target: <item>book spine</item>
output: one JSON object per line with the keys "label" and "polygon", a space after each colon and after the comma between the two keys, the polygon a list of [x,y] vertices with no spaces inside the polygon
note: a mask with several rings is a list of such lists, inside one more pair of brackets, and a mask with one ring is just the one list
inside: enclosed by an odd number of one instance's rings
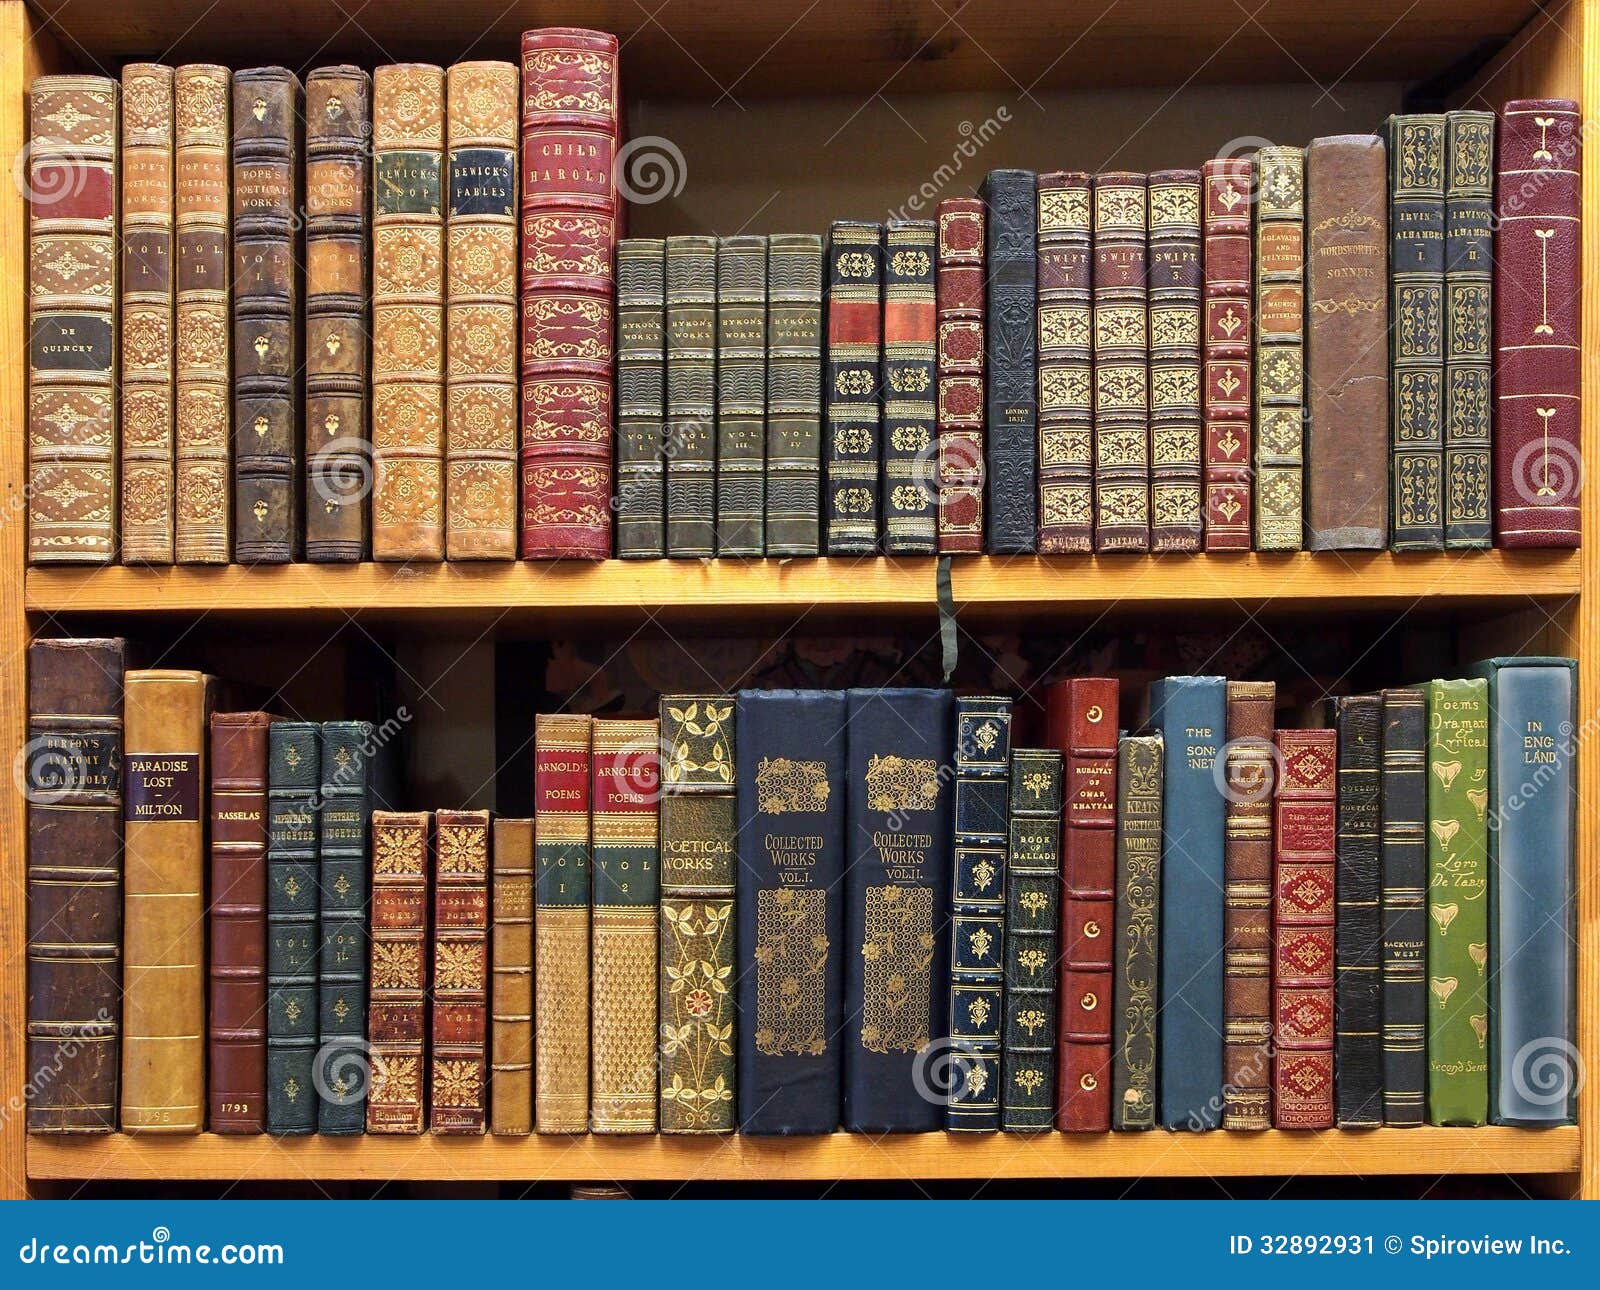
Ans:
{"label": "book spine", "polygon": [[306,559],[312,562],[353,563],[368,555],[369,429],[367,407],[370,203],[371,84],[366,71],[350,65],[315,69],[306,80],[305,242],[306,246],[305,355]]}
{"label": "book spine", "polygon": [[29,211],[28,558],[30,563],[104,564],[115,561],[117,496],[116,334],[118,235],[117,162],[119,85],[112,79],[88,76],[45,76],[34,79],[29,90],[30,148],[26,165]]}
{"label": "book spine", "polygon": [[986,550],[999,554],[1035,552],[1038,544],[1038,407],[1036,367],[1037,202],[1035,173],[1024,170],[1005,169],[988,172],[978,194],[987,207],[985,258],[985,475],[988,498]]}
{"label": "book spine", "polygon": [[297,560],[301,552],[301,434],[302,354],[300,304],[302,288],[300,147],[302,96],[300,81],[287,68],[269,67],[237,72],[233,79],[233,336],[232,359],[235,438],[234,477],[234,560],[242,564],[280,564]]}
{"label": "book spine", "polygon": [[1495,231],[1493,209],[1495,116],[1491,111],[1452,111],[1445,116],[1444,339],[1444,469],[1443,473],[1444,543],[1447,549],[1488,548],[1493,542],[1490,497],[1492,418],[1491,333]]}
{"label": "book spine", "polygon": [[1488,917],[1484,898],[1488,883],[1486,804],[1489,785],[1489,723],[1487,683],[1481,679],[1431,681],[1426,686],[1428,710],[1428,923],[1426,960],[1429,992],[1427,1039],[1428,1076],[1427,1113],[1430,1124],[1475,1126],[1486,1123],[1488,1108]]}
{"label": "book spine", "polygon": [[1205,550],[1210,551],[1249,551],[1252,544],[1252,430],[1250,417],[1252,308],[1249,198],[1253,180],[1253,162],[1247,158],[1217,158],[1202,166],[1204,262],[1203,317],[1204,324],[1203,411],[1204,422]]}
{"label": "book spine", "polygon": [[884,236],[883,385],[882,422],[883,486],[883,547],[887,554],[934,554],[937,549],[937,447],[935,417],[937,328],[935,271],[936,231],[933,221],[895,221],[887,223]]}
{"label": "book spine", "polygon": [[367,1132],[375,1134],[421,1134],[424,1124],[426,1006],[429,980],[428,925],[432,871],[432,816],[426,812],[373,811],[370,820],[372,850],[371,981],[368,1038],[372,1046],[373,1078],[367,1105]]}
{"label": "book spine", "polygon": [[950,914],[949,1032],[952,1050],[959,1055],[957,1078],[951,1079],[944,1126],[953,1131],[988,1132],[1001,1128],[1002,1089],[1001,1074],[1004,1015],[1006,879],[1009,826],[1011,699],[981,696],[955,700],[955,778],[953,871]]}
{"label": "book spine", "polygon": [[231,284],[231,185],[229,155],[231,132],[231,70],[221,66],[197,64],[178,67],[175,78],[176,381],[175,436],[175,557],[178,563],[225,564],[230,560],[232,534],[231,483],[232,428],[230,318]]}
{"label": "book spine", "polygon": [[1416,1127],[1424,1123],[1425,1033],[1427,1014],[1425,889],[1427,884],[1426,698],[1419,689],[1387,689],[1382,694],[1383,735],[1381,783],[1383,1123],[1390,1127]]}
{"label": "book spine", "polygon": [[35,639],[28,652],[28,741],[19,760],[27,815],[27,1130],[31,1133],[108,1133],[117,1128],[123,897],[123,679],[127,645],[122,639]]}
{"label": "book spine", "polygon": [[172,68],[144,62],[125,65],[121,74],[121,313],[119,329],[121,380],[121,538],[124,563],[171,564],[174,554],[174,307],[173,258],[174,74]]}
{"label": "book spine", "polygon": [[521,191],[521,554],[524,559],[561,558],[604,559],[612,554],[611,520],[613,415],[613,258],[621,209],[615,164],[620,110],[617,37],[608,33],[571,28],[550,28],[523,32],[521,47],[522,92]]}
{"label": "book spine", "polygon": [[818,236],[803,234],[775,234],[768,237],[766,507],[766,552],[769,557],[819,554],[821,477],[822,242]]}
{"label": "book spine", "polygon": [[[737,696],[736,869],[739,1130],[747,1135],[831,1134],[840,1124],[841,1046],[843,1031],[843,929],[846,754],[846,695],[842,691],[746,690]],[[673,850],[668,843],[666,878],[671,881]]]}
{"label": "book spine", "polygon": [[590,841],[591,719],[585,715],[540,714],[535,722],[535,1126],[538,1133],[582,1133],[588,1129],[590,1050]]}
{"label": "book spine", "polygon": [[214,714],[210,728],[210,787],[209,1026],[208,1127],[212,1133],[262,1133],[266,1085],[266,870],[269,714],[258,712]]}
{"label": "book spine", "polygon": [[1079,172],[1057,172],[1040,175],[1037,181],[1038,227],[1037,282],[1040,550],[1047,553],[1088,552],[1093,549],[1093,498],[1092,295],[1093,269],[1091,177]]}
{"label": "book spine", "polygon": [[1256,544],[1259,550],[1299,551],[1303,544],[1305,265],[1304,234],[1304,153],[1297,147],[1265,147],[1258,152],[1255,215],[1255,284]]}
{"label": "book spine", "polygon": [[1147,271],[1148,267],[1148,181],[1146,175],[1117,172],[1096,175],[1093,181],[1094,219],[1094,271],[1093,288],[1095,551],[1148,551],[1150,538],[1149,348]]}
{"label": "book spine", "polygon": [[373,78],[373,145],[372,470],[372,556],[377,561],[438,561],[444,557],[444,350],[445,245],[443,211],[444,73],[438,66],[394,63],[376,68]]}
{"label": "book spine", "polygon": [[1152,173],[1149,188],[1149,284],[1151,463],[1150,506],[1152,551],[1199,551],[1203,537],[1202,505],[1201,302],[1203,283],[1201,183],[1198,171],[1177,170]]}
{"label": "book spine", "polygon": [[736,836],[734,773],[740,741],[733,699],[714,696],[666,696],[660,706],[662,887],[659,916],[660,936],[659,988],[661,1045],[659,1091],[661,1132],[679,1134],[728,1133],[736,1122],[734,1038],[734,849]]}
{"label": "book spine", "polygon": [[486,1050],[487,1028],[489,813],[485,811],[438,811],[435,816],[433,963],[432,967],[429,1131],[435,1134],[468,1135],[484,1133],[487,1116],[488,1066]]}
{"label": "book spine", "polygon": [[936,429],[938,444],[938,548],[941,553],[982,553],[984,516],[984,393],[985,207],[979,199],[954,197],[942,199],[937,207],[936,299]]}
{"label": "book spine", "polygon": [[665,256],[666,388],[666,553],[673,558],[711,558],[717,553],[715,532],[717,264],[715,237],[688,235],[667,239]]}
{"label": "book spine", "polygon": [[739,236],[718,239],[716,277],[717,310],[716,323],[715,475],[716,553],[720,556],[762,556],[765,545],[765,375],[767,240],[762,236]]}
{"label": "book spine", "polygon": [[1271,1127],[1272,1006],[1273,774],[1272,738],[1275,683],[1230,681],[1227,685],[1226,740],[1222,750],[1226,799],[1224,859],[1224,1096],[1222,1128],[1255,1131]]}
{"label": "book spine", "polygon": [[1335,1111],[1340,1128],[1380,1127],[1383,1122],[1381,860],[1380,771],[1383,713],[1381,696],[1365,695],[1334,700],[1338,746],[1335,971]]}
{"label": "book spine", "polygon": [[1110,1129],[1111,1059],[1111,1020],[1116,824],[1116,773],[1119,685],[1115,679],[1088,677],[1060,682],[1046,690],[1047,740],[1064,755],[1063,893],[1061,927],[1063,975],[1059,1003],[1057,1127],[1070,1132],[1096,1132]]}
{"label": "book spine", "polygon": [[446,76],[447,215],[446,228],[445,550],[450,560],[512,560],[518,544],[517,289],[517,161],[519,73],[515,65],[497,60],[453,64]]}
{"label": "book spine", "polygon": [[664,461],[665,407],[665,241],[653,238],[631,238],[618,241],[616,253],[617,299],[617,555],[626,559],[655,559],[665,555]]}
{"label": "book spine", "polygon": [[1002,1079],[1002,1129],[1010,1133],[1052,1130],[1056,1105],[1057,983],[1059,974],[1060,880],[1060,838],[1063,782],[1061,754],[1054,749],[1015,749],[1012,755],[1005,929],[1005,982]]}
{"label": "book spine", "polygon": [[1157,1041],[1156,1028],[1163,801],[1164,748],[1160,734],[1122,737],[1118,747],[1115,937],[1113,992],[1112,1129],[1119,1130],[1152,1129],[1156,1123]]}
{"label": "book spine", "polygon": [[828,280],[826,383],[828,519],[826,549],[828,555],[874,554],[877,550],[880,503],[881,426],[882,228],[877,224],[840,221],[831,225],[826,255]]}
{"label": "book spine", "polygon": [[500,817],[493,820],[491,905],[492,913],[492,968],[490,990],[490,1132],[502,1136],[525,1136],[532,1132],[533,1093],[532,1078],[533,1034],[533,819]]}
{"label": "book spine", "polygon": [[123,1032],[122,1039],[121,1128],[124,1133],[191,1134],[202,1131],[205,1119],[205,838],[204,795],[211,678],[192,671],[156,670],[125,673]]}
{"label": "book spine", "polygon": [[269,733],[267,960],[267,1090],[265,1131],[275,1134],[308,1134],[316,1131],[318,1092],[313,1082],[317,1032],[319,952],[319,728],[316,722],[276,722]]}
{"label": "book spine", "polygon": [[1442,550],[1444,537],[1442,486],[1445,410],[1444,394],[1446,219],[1445,118],[1440,114],[1392,115],[1386,124],[1389,171],[1390,307],[1393,323],[1390,350],[1391,410],[1391,549],[1398,550]]}

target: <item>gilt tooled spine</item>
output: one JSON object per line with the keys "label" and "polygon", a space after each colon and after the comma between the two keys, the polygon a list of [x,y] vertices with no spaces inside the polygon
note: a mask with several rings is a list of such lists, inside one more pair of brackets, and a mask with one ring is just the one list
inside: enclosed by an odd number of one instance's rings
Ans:
{"label": "gilt tooled spine", "polygon": [[234,556],[238,563],[289,563],[301,554],[302,443],[300,430],[302,367],[300,302],[302,291],[300,142],[302,97],[300,81],[286,68],[240,70],[233,78],[233,241]]}
{"label": "gilt tooled spine", "polygon": [[1205,551],[1250,551],[1252,510],[1251,343],[1252,327],[1250,205],[1253,165],[1249,158],[1219,158],[1206,161],[1202,167],[1204,262],[1203,319],[1204,357],[1202,392],[1204,426]]}
{"label": "gilt tooled spine", "polygon": [[1097,175],[1092,182],[1094,213],[1094,271],[1093,290],[1095,551],[1148,551],[1150,540],[1150,470],[1148,290],[1147,175],[1115,172]]}
{"label": "gilt tooled spine", "polygon": [[1382,970],[1380,765],[1383,716],[1382,698],[1376,694],[1334,700],[1338,741],[1338,771],[1335,966],[1335,1116],[1339,1127],[1379,1127],[1383,1122],[1382,1019]]}
{"label": "gilt tooled spine", "polygon": [[822,433],[822,241],[812,234],[774,234],[768,237],[766,507],[766,552],[769,557],[819,554]]}
{"label": "gilt tooled spine", "polygon": [[1263,147],[1258,154],[1254,260],[1255,285],[1256,543],[1259,550],[1298,551],[1303,546],[1304,394],[1304,154],[1298,147]]}
{"label": "gilt tooled spine", "polygon": [[1203,286],[1201,183],[1198,171],[1160,171],[1150,175],[1149,206],[1150,413],[1151,417],[1150,501],[1152,551],[1199,551],[1203,536],[1202,502],[1201,301]]}
{"label": "gilt tooled spine", "polygon": [[938,205],[936,282],[937,350],[936,418],[938,441],[938,548],[941,553],[981,553],[983,549],[984,505],[984,388],[985,208],[977,198],[944,198]]}
{"label": "gilt tooled spine", "polygon": [[885,227],[883,258],[884,281],[882,439],[883,475],[883,547],[887,554],[934,554],[937,549],[937,504],[935,420],[936,338],[935,262],[936,234],[933,221],[891,221]]}
{"label": "gilt tooled spine", "polygon": [[621,207],[614,164],[619,127],[618,41],[614,34],[569,28],[526,31],[522,36],[521,245],[521,557],[606,559],[612,552],[611,518],[613,415],[613,256]]}
{"label": "gilt tooled spine", "polygon": [[831,226],[826,250],[828,286],[826,365],[824,369],[827,430],[826,474],[828,555],[869,555],[877,552],[880,503],[881,445],[882,226],[876,224],[840,220]]}
{"label": "gilt tooled spine", "polygon": [[1053,172],[1037,177],[1038,225],[1037,279],[1040,535],[1040,551],[1047,553],[1085,553],[1093,550],[1093,369],[1092,314],[1093,252],[1091,176],[1078,172]]}
{"label": "gilt tooled spine", "polygon": [[985,403],[985,445],[988,510],[986,549],[993,553],[1032,553],[1038,545],[1038,392],[1036,386],[1036,329],[1037,237],[1036,176],[1032,171],[1007,169],[988,172],[979,192],[986,205]]}
{"label": "gilt tooled spine", "polygon": [[1423,1124],[1425,1111],[1427,991],[1426,972],[1427,801],[1426,766],[1427,711],[1425,694],[1419,689],[1387,689],[1382,694],[1381,846],[1383,1123],[1389,1127],[1415,1127]]}
{"label": "gilt tooled spine", "polygon": [[1163,738],[1158,734],[1122,737],[1118,745],[1115,925],[1115,952],[1113,972],[1112,1129],[1142,1131],[1156,1126],[1158,976],[1164,761]]}
{"label": "gilt tooled spine", "polygon": [[1014,749],[1010,777],[1010,809],[1005,930],[1005,961],[1001,1128],[1008,1132],[1032,1132],[1053,1129],[1056,1103],[1057,1018],[1056,993],[1060,969],[1059,941],[1061,891],[1060,858],[1063,776],[1063,758],[1057,749]]}
{"label": "gilt tooled spine", "polygon": [[1492,308],[1495,244],[1493,212],[1495,116],[1492,112],[1463,110],[1445,114],[1444,270],[1444,459],[1443,482],[1444,542],[1447,549],[1490,547],[1493,541],[1490,496],[1492,421]]}
{"label": "gilt tooled spine", "polygon": [[28,742],[22,766],[27,788],[28,961],[27,966],[27,1128],[30,1133],[108,1133],[117,1128],[122,938],[123,796],[123,680],[127,644],[120,639],[36,640],[30,644],[28,658]]}
{"label": "gilt tooled spine", "polygon": [[489,1085],[487,996],[489,907],[488,888],[490,818],[487,811],[438,811],[435,816],[433,955],[430,1029],[429,1130],[435,1134],[482,1134],[486,1129]]}
{"label": "gilt tooled spine", "polygon": [[267,985],[268,989],[266,1132],[274,1134],[310,1134],[316,1130],[319,1096],[312,1079],[317,1043],[320,886],[318,879],[319,726],[313,722],[276,722],[269,733],[268,837],[266,860],[268,883]]}
{"label": "gilt tooled spine", "polygon": [[119,86],[103,77],[50,76],[35,78],[29,90],[30,151],[28,156],[29,230],[28,560],[32,563],[105,564],[116,559],[117,466],[116,353],[118,200],[116,190]]}
{"label": "gilt tooled spine", "polygon": [[1221,752],[1226,790],[1224,861],[1224,1071],[1222,1128],[1233,1130],[1259,1130],[1271,1128],[1272,882],[1273,878],[1272,741],[1276,692],[1274,682],[1227,682],[1226,741]]}
{"label": "gilt tooled spine", "polygon": [[716,554],[715,523],[716,417],[716,238],[708,236],[688,235],[667,239],[665,272],[666,294],[666,554],[678,558],[710,558]]}
{"label": "gilt tooled spine", "polygon": [[490,1033],[490,1131],[496,1135],[521,1136],[532,1132],[533,1095],[532,1082],[533,1034],[533,819],[499,817],[492,822],[492,839]]}
{"label": "gilt tooled spine", "polygon": [[371,958],[368,1039],[372,1047],[373,1077],[367,1100],[367,1132],[375,1134],[420,1134],[425,1124],[426,1023],[429,955],[428,932],[432,875],[431,848],[432,816],[426,812],[374,811],[370,818],[371,860]]}
{"label": "gilt tooled spine", "polygon": [[625,559],[654,559],[665,555],[664,460],[665,406],[665,241],[654,238],[629,238],[618,241],[616,256],[617,294],[617,460],[616,465],[617,555]]}
{"label": "gilt tooled spine", "polygon": [[767,245],[765,236],[744,235],[717,240],[716,467],[715,506],[717,555],[722,556],[761,556],[765,546],[765,441]]}

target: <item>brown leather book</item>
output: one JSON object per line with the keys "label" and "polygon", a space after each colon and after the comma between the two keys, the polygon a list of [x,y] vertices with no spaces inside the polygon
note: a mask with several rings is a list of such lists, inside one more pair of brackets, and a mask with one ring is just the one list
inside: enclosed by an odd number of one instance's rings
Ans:
{"label": "brown leather book", "polygon": [[266,880],[268,730],[274,718],[266,712],[214,713],[210,726],[210,794],[209,1129],[216,1133],[261,1133],[263,1128],[266,1088]]}
{"label": "brown leather book", "polygon": [[1091,176],[1082,172],[1051,172],[1038,175],[1037,303],[1040,476],[1040,553],[1087,553],[1093,549],[1093,392],[1092,291],[1094,264]]}
{"label": "brown leather book", "polygon": [[123,693],[126,641],[117,639],[34,640],[28,654],[29,728],[21,763],[28,829],[27,1129],[39,1133],[105,1133],[117,1128],[118,1025],[121,997]]}
{"label": "brown leather book", "polygon": [[212,678],[194,670],[134,670],[125,674],[125,932],[121,1122],[124,1133],[200,1133],[205,1120],[205,781]]}
{"label": "brown leather book", "polygon": [[441,1134],[480,1134],[485,1131],[488,1087],[487,1042],[487,982],[489,813],[485,811],[438,811],[436,818],[432,1011],[431,1020],[430,1130]]}
{"label": "brown leather book", "polygon": [[173,560],[174,430],[174,338],[173,249],[174,75],[171,67],[135,62],[122,68],[121,173],[121,316],[119,330],[121,370],[121,532],[124,563],[169,564]]}
{"label": "brown leather book", "polygon": [[1172,170],[1151,173],[1149,192],[1149,267],[1151,462],[1151,550],[1156,551],[1199,551],[1203,540],[1203,406],[1201,397],[1203,262],[1202,239],[1202,183],[1198,171]]}
{"label": "brown leather book", "polygon": [[1229,681],[1227,688],[1227,741],[1223,750],[1225,781],[1224,922],[1224,1129],[1254,1130],[1271,1128],[1270,1083],[1272,1070],[1271,1029],[1271,920],[1274,763],[1272,739],[1274,727],[1275,683]]}
{"label": "brown leather book", "polygon": [[1306,151],[1307,419],[1304,511],[1307,550],[1385,549],[1388,543],[1389,450],[1387,161],[1383,141],[1375,135],[1345,135],[1313,140]]}
{"label": "brown leather book", "polygon": [[371,965],[368,1028],[373,1074],[368,1100],[367,1125],[368,1133],[419,1134],[424,1126],[426,1000],[428,981],[428,918],[429,914],[431,815],[427,812],[374,811],[371,816],[372,862]]}
{"label": "brown leather book", "polygon": [[1094,543],[1096,552],[1147,551],[1150,545],[1150,478],[1148,285],[1148,176],[1136,173],[1110,172],[1093,177],[1093,293]]}
{"label": "brown leather book", "polygon": [[379,561],[440,561],[444,555],[444,242],[443,217],[444,73],[440,67],[422,64],[379,66],[373,76],[373,141],[374,155],[372,365],[372,556]]}
{"label": "brown leather book", "polygon": [[492,966],[490,1004],[490,1131],[496,1135],[519,1136],[532,1132],[533,868],[533,819],[496,818],[493,822],[492,871]]}

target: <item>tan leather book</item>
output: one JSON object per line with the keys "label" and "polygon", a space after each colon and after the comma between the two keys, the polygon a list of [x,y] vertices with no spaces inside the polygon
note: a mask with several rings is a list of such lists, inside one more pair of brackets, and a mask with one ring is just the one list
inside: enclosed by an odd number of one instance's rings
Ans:
{"label": "tan leather book", "polygon": [[532,1132],[533,870],[533,819],[496,818],[492,827],[492,968],[490,1002],[490,1129],[495,1135],[518,1136]]}
{"label": "tan leather book", "polygon": [[426,996],[428,981],[428,942],[431,815],[427,812],[374,811],[371,816],[372,862],[371,965],[368,1030],[373,1072],[368,1101],[368,1133],[417,1134],[423,1131],[424,1117]]}
{"label": "tan leather book", "polygon": [[200,1133],[205,1121],[206,1000],[205,957],[205,814],[206,752],[213,679],[195,670],[129,670],[124,679],[125,776],[123,1033],[121,1122],[124,1133]]}
{"label": "tan leather book", "polygon": [[373,77],[374,196],[373,215],[372,454],[373,458],[372,555],[378,561],[440,561],[444,555],[444,232],[441,202],[444,134],[444,72],[433,65],[397,64],[377,68]]}
{"label": "tan leather book", "polygon": [[488,1092],[487,1029],[489,812],[485,811],[440,811],[436,815],[433,969],[431,1030],[430,1129],[435,1134],[483,1134],[486,1125]]}
{"label": "tan leather book", "polygon": [[448,559],[515,559],[517,544],[517,153],[519,72],[510,62],[463,62],[448,69],[448,182],[447,262],[446,545]]}

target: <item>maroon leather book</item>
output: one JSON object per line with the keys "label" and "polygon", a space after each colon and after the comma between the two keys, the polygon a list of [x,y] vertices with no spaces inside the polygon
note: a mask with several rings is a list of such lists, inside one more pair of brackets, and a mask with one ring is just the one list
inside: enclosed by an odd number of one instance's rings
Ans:
{"label": "maroon leather book", "polygon": [[937,321],[938,550],[942,553],[982,553],[983,545],[984,449],[984,401],[985,205],[979,198],[969,197],[943,199],[937,207],[936,307]]}
{"label": "maroon leather book", "polygon": [[1109,1131],[1116,803],[1119,682],[1113,678],[1074,678],[1050,685],[1045,696],[1047,745],[1060,750],[1065,760],[1064,797],[1062,939],[1064,955],[1060,1002],[1057,1128],[1070,1132]]}
{"label": "maroon leather book", "polygon": [[1091,176],[1081,172],[1050,172],[1037,177],[1037,292],[1040,531],[1040,553],[1090,552],[1093,546],[1093,498],[1092,297],[1093,271]]}
{"label": "maroon leather book", "polygon": [[522,34],[521,345],[521,557],[607,559],[612,553],[611,511],[613,422],[613,266],[619,207],[615,167],[620,105],[616,36],[575,28],[547,28]]}
{"label": "maroon leather book", "polygon": [[1495,347],[1493,445],[1496,531],[1499,546],[1576,548],[1580,542],[1579,492],[1583,479],[1580,443],[1581,123],[1575,101],[1542,99],[1508,101],[1500,115],[1497,145],[1498,172],[1493,305]]}
{"label": "maroon leather book", "polygon": [[1096,552],[1148,551],[1150,543],[1149,333],[1148,328],[1148,176],[1130,172],[1108,172],[1093,177],[1094,218],[1093,343],[1094,381],[1094,537]]}
{"label": "maroon leather book", "polygon": [[1204,284],[1203,288],[1204,362],[1202,374],[1204,431],[1205,547],[1207,551],[1251,550],[1251,478],[1251,160],[1220,157],[1206,162],[1202,168]]}

